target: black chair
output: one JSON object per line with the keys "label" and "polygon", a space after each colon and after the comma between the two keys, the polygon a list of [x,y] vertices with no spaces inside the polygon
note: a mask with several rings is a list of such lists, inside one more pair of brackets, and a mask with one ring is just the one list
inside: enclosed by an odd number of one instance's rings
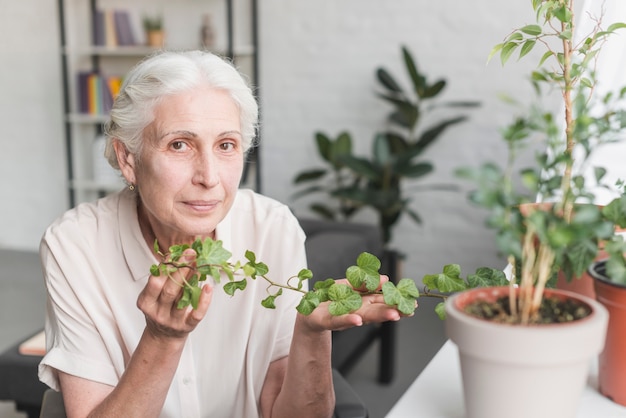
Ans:
{"label": "black chair", "polygon": [[[333,369],[333,378],[336,400],[334,418],[368,418],[368,412],[363,403],[354,390],[338,371]],[[66,418],[66,414],[62,396],[60,392],[49,389],[44,392],[40,418]]]}
{"label": "black chair", "polygon": [[[312,219],[298,219],[307,237],[305,244],[309,268],[313,271],[314,277],[311,286],[317,281],[332,278],[344,278],[347,267],[354,265],[359,254],[366,252],[376,255],[382,262],[381,272],[388,275],[392,281],[397,280],[396,267],[398,262],[396,253],[384,249],[380,228],[374,225],[359,223],[337,222]],[[359,360],[376,341],[380,342],[378,354],[378,382],[386,384],[393,380],[395,365],[395,323],[390,322],[382,324],[372,324],[333,333],[333,346],[332,357],[333,367],[346,376]]]}

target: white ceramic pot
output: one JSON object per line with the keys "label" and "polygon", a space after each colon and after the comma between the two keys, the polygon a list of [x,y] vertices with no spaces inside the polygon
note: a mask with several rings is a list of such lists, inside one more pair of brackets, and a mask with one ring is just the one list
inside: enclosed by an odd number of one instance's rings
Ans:
{"label": "white ceramic pot", "polygon": [[475,298],[494,299],[508,294],[509,287],[476,288],[459,293],[449,298],[446,303],[446,333],[459,349],[466,414],[466,418],[574,418],[586,383],[590,361],[601,352],[604,344],[608,320],[607,310],[593,299],[567,291],[552,289],[546,290],[546,294],[555,294],[582,300],[592,308],[592,314],[584,319],[565,324],[524,326],[499,324],[469,316],[460,309]]}

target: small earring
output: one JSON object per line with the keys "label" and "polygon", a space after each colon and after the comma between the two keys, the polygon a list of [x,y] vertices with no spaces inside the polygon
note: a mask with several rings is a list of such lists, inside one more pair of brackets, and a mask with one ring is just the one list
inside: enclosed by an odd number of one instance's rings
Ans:
{"label": "small earring", "polygon": [[135,185],[131,184],[128,186],[128,187],[130,191],[134,191],[135,189]]}

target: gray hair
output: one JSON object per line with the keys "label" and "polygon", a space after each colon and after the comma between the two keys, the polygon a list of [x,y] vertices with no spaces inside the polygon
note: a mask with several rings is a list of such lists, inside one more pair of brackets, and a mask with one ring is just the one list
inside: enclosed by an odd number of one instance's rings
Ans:
{"label": "gray hair", "polygon": [[204,84],[227,91],[239,108],[244,151],[248,150],[253,144],[258,123],[258,105],[250,87],[240,72],[229,62],[209,52],[199,51],[191,51],[181,52],[166,51],[155,53],[136,65],[127,75],[112,108],[109,119],[103,127],[107,140],[104,155],[113,168],[120,169],[113,146],[113,139],[117,139],[123,143],[130,153],[139,156],[141,151],[143,130],[154,120],[153,110],[163,97],[187,91]]}

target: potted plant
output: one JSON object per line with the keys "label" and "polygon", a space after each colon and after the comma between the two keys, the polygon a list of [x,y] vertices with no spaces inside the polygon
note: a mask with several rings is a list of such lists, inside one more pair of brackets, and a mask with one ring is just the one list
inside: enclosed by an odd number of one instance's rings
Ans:
{"label": "potted plant", "polygon": [[[477,102],[470,101],[440,102],[438,98],[447,85],[446,80],[440,79],[431,83],[417,65],[410,51],[402,45],[402,53],[406,72],[412,85],[406,90],[384,66],[376,69],[376,76],[382,90],[376,95],[393,107],[388,116],[388,129],[375,135],[372,144],[372,155],[368,157],[357,156],[353,151],[353,140],[351,134],[344,130],[335,139],[322,132],[315,133],[318,154],[328,166],[323,168],[308,169],[298,174],[294,180],[296,186],[307,186],[295,193],[294,198],[320,193],[324,195],[322,201],[313,203],[310,207],[312,211],[327,219],[349,219],[360,210],[367,207],[376,211],[384,245],[388,245],[392,238],[392,231],[402,214],[406,214],[417,223],[421,223],[420,215],[410,207],[412,198],[405,193],[406,181],[421,179],[433,171],[433,164],[423,159],[423,154],[440,136],[446,129],[467,119],[465,115],[443,118],[422,129],[425,118],[435,114],[436,109],[447,107],[466,108],[478,106]],[[450,185],[431,184],[414,187],[416,189],[452,189]],[[328,197],[338,205],[334,206],[328,204]]]}
{"label": "potted plant", "polygon": [[[607,253],[622,253],[625,248],[615,229],[626,225],[625,199],[623,195],[603,207],[594,204],[593,189],[603,186],[604,168],[595,166],[593,179],[586,178],[579,169],[589,162],[589,156],[595,148],[615,138],[626,126],[625,114],[614,104],[626,94],[624,90],[598,98],[595,92],[594,60],[607,37],[626,25],[616,24],[603,29],[601,17],[597,17],[597,26],[580,41],[574,41],[573,0],[531,0],[538,21],[515,30],[493,49],[490,58],[499,53],[503,65],[516,53],[521,59],[540,45],[546,48],[530,78],[538,97],[545,91],[557,91],[563,99],[563,114],[557,114],[534,106],[524,115],[518,117],[502,133],[510,154],[502,169],[497,163],[487,163],[476,169],[460,169],[458,174],[476,182],[478,188],[469,196],[473,202],[489,210],[488,225],[496,229],[497,246],[506,257],[510,268],[508,286],[497,286],[502,277],[487,267],[464,280],[457,265],[446,266],[441,274],[424,276],[424,285],[457,293],[438,307],[441,314],[445,308],[447,333],[459,349],[468,418],[549,416],[554,417],[573,417],[585,383],[589,361],[603,348],[608,316],[605,307],[588,297],[553,288],[558,271],[570,278],[579,277],[596,259],[602,246]],[[536,155],[534,167],[518,169],[516,156],[532,142],[545,144],[545,151]],[[522,187],[517,187],[512,179],[519,179]],[[593,107],[598,103],[602,104],[601,110]]]}
{"label": "potted plant", "polygon": [[159,48],[163,48],[165,39],[165,34],[163,26],[163,20],[160,15],[150,16],[143,16],[143,25],[146,36],[146,39],[148,46]]}
{"label": "potted plant", "polygon": [[[626,114],[612,105],[626,95],[626,90],[599,98],[594,95],[595,77],[592,60],[600,51],[603,40],[625,24],[617,24],[604,29],[599,18],[597,27],[580,42],[574,43],[573,0],[531,0],[538,22],[513,31],[491,54],[499,54],[504,64],[516,50],[522,58],[540,44],[547,48],[531,78],[537,93],[552,88],[562,93],[565,119],[534,106],[526,115],[519,117],[502,132],[511,154],[504,168],[490,162],[477,169],[460,169],[459,175],[477,181],[478,189],[470,195],[472,201],[490,210],[488,222],[496,231],[498,246],[507,259],[511,269],[508,280],[501,268],[482,268],[463,279],[459,265],[446,265],[441,273],[424,276],[424,292],[418,292],[413,281],[409,279],[383,285],[384,300],[406,313],[412,312],[418,295],[433,296],[445,299],[436,309],[446,315],[446,328],[451,340],[459,346],[468,418],[551,416],[558,418],[573,417],[585,382],[589,361],[602,350],[608,319],[607,310],[593,299],[558,289],[548,289],[559,270],[576,277],[593,263],[602,245],[616,263],[615,271],[626,272],[623,256],[626,247],[620,236],[615,234],[616,227],[626,227],[626,199],[623,195],[601,208],[593,203],[593,184],[576,170],[577,164],[584,164],[594,148],[611,139],[626,126]],[[302,308],[313,309],[322,301],[332,301],[336,315],[359,308],[361,294],[378,292],[380,261],[363,254],[347,272],[351,287],[331,280],[318,283],[311,291],[303,292]],[[515,156],[530,141],[536,141],[537,135],[546,143],[546,151],[537,156],[535,167],[520,169],[520,178],[528,193],[520,194],[514,186]],[[235,279],[235,273],[228,264],[200,263],[202,267],[191,279],[190,285],[219,273],[216,268],[223,268],[229,279],[227,291],[244,290],[246,281]],[[284,289],[302,291],[301,281],[311,276],[312,272],[304,270],[294,277],[294,285],[278,287],[270,281],[271,292],[263,305],[270,307]],[[266,276],[268,268],[248,253],[248,262],[233,264],[252,279]],[[164,256],[164,263],[153,268],[153,274],[169,274],[178,256]],[[605,170],[595,167],[595,182],[601,185]],[[208,256],[210,251],[194,243],[198,255]],[[591,111],[596,100],[604,105],[604,111]],[[506,369],[506,362],[513,362],[513,372]],[[189,290],[189,303],[193,304],[193,290]],[[540,202],[529,210],[524,204]],[[564,372],[565,380],[556,380]]]}
{"label": "potted plant", "polygon": [[604,348],[600,354],[598,365],[598,383],[600,393],[621,405],[626,406],[626,359],[623,354],[626,350],[626,339],[624,333],[626,326],[626,279],[623,268],[625,261],[619,259],[624,251],[617,251],[613,253],[614,260],[606,259],[596,261],[591,267],[589,272],[594,281],[596,299],[605,306],[609,312],[609,320],[606,340]]}

